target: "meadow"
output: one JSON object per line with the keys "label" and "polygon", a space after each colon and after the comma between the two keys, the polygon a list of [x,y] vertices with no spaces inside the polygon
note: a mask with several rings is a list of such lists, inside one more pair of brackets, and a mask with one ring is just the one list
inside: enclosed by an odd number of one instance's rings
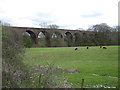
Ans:
{"label": "meadow", "polygon": [[75,69],[79,72],[69,72],[59,73],[60,76],[63,77],[67,78],[67,82],[71,84],[72,87],[76,88],[80,88],[82,79],[84,79],[84,84],[83,86],[87,88],[114,88],[118,87],[118,46],[107,46],[106,45],[107,49],[103,49],[98,46],[92,46],[88,48],[87,50],[85,46],[80,46],[82,47],[76,47],[79,49],[74,51],[75,47],[62,47],[36,48],[26,48],[25,52],[24,63],[29,66],[42,65],[46,65],[49,63],[51,63],[61,68],[68,69]]}

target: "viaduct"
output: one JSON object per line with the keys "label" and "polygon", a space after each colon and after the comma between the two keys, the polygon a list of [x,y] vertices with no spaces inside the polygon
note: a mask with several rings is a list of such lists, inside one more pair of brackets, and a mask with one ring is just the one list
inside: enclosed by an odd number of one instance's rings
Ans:
{"label": "viaduct", "polygon": [[82,37],[83,39],[83,37],[86,38],[92,33],[88,31],[73,30],[63,29],[59,29],[45,28],[41,28],[25,27],[16,27],[12,26],[13,30],[14,30],[20,34],[23,35],[28,35],[31,39],[33,44],[37,45],[39,41],[40,38],[44,37],[46,41],[46,46],[49,47],[51,46],[51,39],[55,38],[59,39],[61,43],[65,43],[66,42],[68,47],[73,46],[78,46],[77,43],[79,41],[81,41],[77,39]]}

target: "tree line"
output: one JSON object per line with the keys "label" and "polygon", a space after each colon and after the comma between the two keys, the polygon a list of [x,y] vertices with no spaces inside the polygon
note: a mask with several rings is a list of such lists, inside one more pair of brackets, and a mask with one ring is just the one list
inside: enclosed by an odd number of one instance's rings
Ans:
{"label": "tree line", "polygon": [[90,34],[88,38],[87,37],[87,42],[89,46],[89,42],[90,43],[94,45],[118,45],[118,30],[119,26],[118,26],[111,27],[109,26],[105,23],[100,23],[102,24],[98,24],[94,25],[87,29],[87,31],[93,32],[93,34]]}
{"label": "tree line", "polygon": [[[99,24],[93,25],[86,30],[84,30],[89,32],[89,34],[83,33],[83,35],[77,34],[73,35],[75,36],[73,38],[69,33],[66,37],[65,35],[65,42],[63,43],[61,43],[62,44],[61,46],[97,46],[110,45],[118,45],[118,33],[119,35],[118,30],[119,26],[110,27],[110,26],[105,23],[101,23]],[[55,24],[51,25],[44,24],[44,28],[48,27],[52,29],[58,29],[59,27],[59,26]],[[55,43],[57,44],[58,42],[61,42],[61,40],[59,40],[60,38],[57,38],[59,41],[55,42],[57,41],[53,40],[51,38],[51,43]],[[81,28],[78,28],[80,29],[76,29],[76,30],[85,31]],[[59,45],[53,45],[54,46],[59,46],[61,45],[60,44],[60,43],[59,44]]]}

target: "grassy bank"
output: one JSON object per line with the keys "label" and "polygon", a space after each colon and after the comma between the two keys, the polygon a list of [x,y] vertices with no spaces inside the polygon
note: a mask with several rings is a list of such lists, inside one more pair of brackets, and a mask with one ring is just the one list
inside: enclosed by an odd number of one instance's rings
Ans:
{"label": "grassy bank", "polygon": [[48,63],[52,63],[62,68],[74,68],[78,69],[78,72],[72,73],[65,72],[60,74],[60,75],[65,77],[68,78],[68,82],[74,87],[78,87],[77,88],[81,87],[81,79],[84,79],[84,86],[87,87],[101,87],[105,86],[110,87],[115,87],[119,85],[117,85],[118,79],[115,77],[118,77],[118,47],[116,46],[107,46],[107,49],[102,49],[97,46],[95,47],[89,47],[89,49],[86,49],[86,47],[76,47],[79,49],[75,51],[75,47],[60,47],[42,48],[34,48],[26,49],[26,51],[24,59],[24,63],[31,66],[36,65],[45,65]]}

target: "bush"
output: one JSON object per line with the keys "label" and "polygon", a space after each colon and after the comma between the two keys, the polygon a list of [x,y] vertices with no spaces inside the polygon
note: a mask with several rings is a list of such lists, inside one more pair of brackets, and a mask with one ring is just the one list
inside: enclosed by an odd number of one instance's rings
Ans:
{"label": "bush", "polygon": [[2,26],[2,70],[3,68],[2,73],[2,87],[5,88],[14,88],[27,87],[27,84],[24,83],[29,80],[30,80],[29,77],[29,75],[27,67],[23,64],[22,59],[22,58],[24,54],[24,49],[22,44],[22,40],[21,40],[19,35],[13,31],[12,31],[11,27],[7,26]]}
{"label": "bush", "polygon": [[32,39],[31,41],[30,37],[24,36],[23,38],[22,36],[23,44],[24,46],[28,48],[32,47],[33,43],[32,45]]}
{"label": "bush", "polygon": [[42,38],[43,39],[38,39],[38,47],[45,47],[46,45],[46,40]]}
{"label": "bush", "polygon": [[49,63],[45,66],[46,65],[37,65],[30,67],[32,72],[33,77],[34,76],[33,80],[34,84],[33,82],[34,85],[32,85],[36,88],[71,88],[71,85],[70,85],[65,77],[61,77],[60,74],[64,72],[63,69],[58,67],[51,63]]}

